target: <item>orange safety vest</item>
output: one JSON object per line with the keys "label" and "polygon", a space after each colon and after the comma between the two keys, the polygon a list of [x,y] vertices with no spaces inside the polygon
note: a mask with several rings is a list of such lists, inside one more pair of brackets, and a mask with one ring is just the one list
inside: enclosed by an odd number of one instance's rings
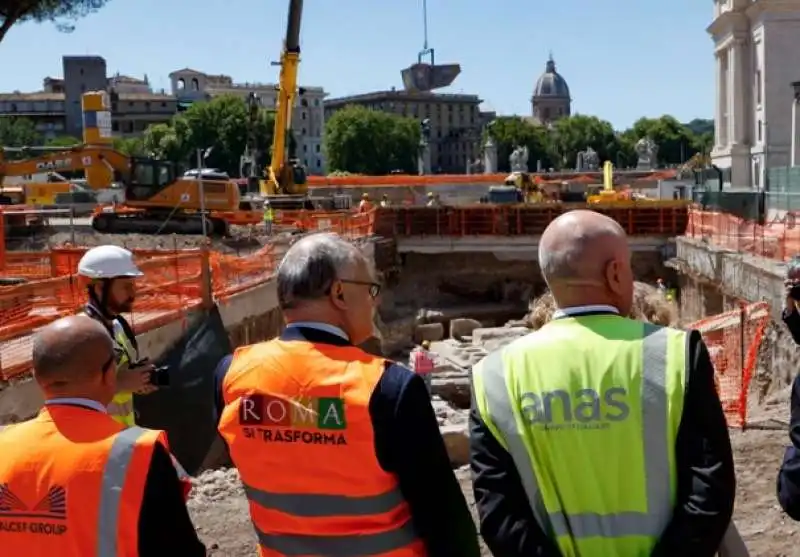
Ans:
{"label": "orange safety vest", "polygon": [[[53,405],[46,407],[32,420],[7,427],[0,434],[0,536],[0,553],[11,556],[30,557],[138,557],[138,524],[144,489],[155,444],[160,443],[168,447],[164,431],[149,430],[134,426],[126,429],[106,414],[77,406]],[[186,495],[189,485],[183,479]]]}
{"label": "orange safety vest", "polygon": [[397,478],[381,468],[374,450],[374,435],[368,407],[371,395],[384,370],[385,360],[371,355],[354,346],[337,346],[298,341],[273,340],[237,349],[223,384],[224,407],[219,428],[243,482],[259,543],[259,556],[266,557],[322,555],[394,557],[426,557],[426,550],[414,531],[409,507],[399,489]]}

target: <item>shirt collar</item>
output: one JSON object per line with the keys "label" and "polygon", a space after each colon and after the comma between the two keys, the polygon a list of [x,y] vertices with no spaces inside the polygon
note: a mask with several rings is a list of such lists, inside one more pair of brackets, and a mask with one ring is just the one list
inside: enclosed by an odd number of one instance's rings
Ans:
{"label": "shirt collar", "polygon": [[60,405],[79,406],[98,411],[103,413],[107,413],[106,409],[102,404],[97,401],[89,399],[76,397],[59,397],[46,400],[44,404],[47,406],[56,406]]}
{"label": "shirt collar", "polygon": [[607,305],[599,305],[572,306],[572,307],[556,309],[551,319],[557,319],[567,317],[573,317],[588,314],[598,314],[596,313],[610,314],[608,313],[619,315],[619,310],[613,306]]}
{"label": "shirt collar", "polygon": [[299,328],[308,328],[326,332],[339,337],[349,342],[349,336],[341,328],[326,323],[311,321],[296,321],[298,322],[293,322],[287,325],[286,329]]}

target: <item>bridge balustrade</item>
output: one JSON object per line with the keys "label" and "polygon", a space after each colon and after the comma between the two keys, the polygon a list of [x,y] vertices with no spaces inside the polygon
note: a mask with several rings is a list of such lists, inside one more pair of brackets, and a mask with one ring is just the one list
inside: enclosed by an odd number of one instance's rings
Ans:
{"label": "bridge balustrade", "polygon": [[672,236],[684,234],[688,223],[688,207],[685,203],[647,204],[629,203],[617,205],[594,206],[554,203],[534,206],[507,206],[431,207],[398,207],[378,208],[375,215],[374,233],[386,237],[441,236],[457,237],[464,236],[534,236],[542,234],[548,224],[562,213],[579,208],[588,208],[606,214],[619,222],[629,235]]}

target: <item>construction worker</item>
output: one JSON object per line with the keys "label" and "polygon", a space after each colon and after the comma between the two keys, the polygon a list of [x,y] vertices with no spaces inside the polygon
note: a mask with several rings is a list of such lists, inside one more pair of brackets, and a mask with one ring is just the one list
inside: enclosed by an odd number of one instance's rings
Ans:
{"label": "construction worker", "polygon": [[270,204],[269,200],[265,200],[264,205],[263,224],[264,222],[265,233],[267,236],[271,236],[272,232],[274,217],[274,212]]}
{"label": "construction worker", "polygon": [[278,339],[238,349],[232,358],[225,358],[216,371],[221,415],[218,428],[244,484],[262,557],[298,555],[444,556],[479,557],[476,528],[451,467],[424,381],[408,369],[356,347],[373,335],[373,316],[381,286],[362,251],[336,234],[320,233],[307,236],[290,247],[277,270],[278,300],[288,327]]}
{"label": "construction worker", "polygon": [[435,369],[435,363],[430,350],[430,341],[424,340],[421,344],[413,349],[410,355],[409,361],[411,370],[422,377],[430,394],[432,385],[432,375]]}
{"label": "construction worker", "polygon": [[34,377],[44,395],[44,407],[34,419],[7,427],[0,434],[0,543],[3,555],[40,557],[133,556],[161,555],[204,556],[206,552],[193,527],[185,503],[190,486],[188,478],[171,457],[164,432],[133,427],[127,429],[107,416],[106,407],[116,392],[115,347],[105,328],[98,322],[83,315],[62,318],[38,331],[34,337],[32,353]]}
{"label": "construction worker", "polygon": [[359,204],[358,211],[360,213],[365,213],[369,212],[374,209],[374,206],[370,199],[369,193],[363,193],[361,201]]}
{"label": "construction worker", "polygon": [[439,195],[434,193],[435,192],[428,192],[427,196],[428,200],[426,206],[431,207],[437,207],[441,206],[441,201],[440,203]]}
{"label": "construction worker", "polygon": [[391,206],[391,202],[388,195],[387,194],[383,194],[382,199],[380,203],[380,207],[383,208],[387,208]]}
{"label": "construction worker", "polygon": [[711,557],[716,553],[731,520],[735,495],[733,459],[726,421],[714,385],[714,370],[700,334],[628,319],[633,301],[633,272],[625,232],[616,221],[593,211],[571,211],[556,218],[545,230],[539,244],[539,264],[558,308],[550,323],[488,356],[473,368],[473,408],[471,414],[471,464],[483,538],[494,554],[507,556],[624,557],[685,555]]}
{"label": "construction worker", "polygon": [[115,343],[117,356],[117,386],[119,390],[108,409],[110,416],[125,426],[135,426],[135,414],[133,404],[133,393],[144,395],[155,391],[156,387],[151,384],[151,376],[155,366],[139,358],[136,337],[131,327],[121,314],[132,310],[135,294],[135,280],[144,275],[134,262],[133,255],[129,250],[113,245],[105,245],[89,249],[80,260],[78,266],[78,274],[89,279],[88,292],[88,302],[84,308],[85,314],[101,323],[111,336]]}

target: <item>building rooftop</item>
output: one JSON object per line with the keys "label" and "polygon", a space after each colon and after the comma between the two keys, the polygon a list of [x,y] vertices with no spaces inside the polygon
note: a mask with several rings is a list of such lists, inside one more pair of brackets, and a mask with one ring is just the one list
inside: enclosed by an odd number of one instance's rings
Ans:
{"label": "building rooftop", "polygon": [[326,106],[362,102],[370,102],[397,99],[400,100],[415,100],[423,102],[446,102],[479,104],[483,102],[478,95],[468,94],[451,94],[427,92],[417,92],[392,89],[329,99],[325,101]]}
{"label": "building rooftop", "polygon": [[[17,92],[11,93],[0,93],[0,101],[62,101],[66,98],[64,93],[38,92],[31,92],[27,93]],[[165,93],[123,93],[118,94],[119,100],[134,101],[138,100],[149,101],[176,101],[175,97]]]}

